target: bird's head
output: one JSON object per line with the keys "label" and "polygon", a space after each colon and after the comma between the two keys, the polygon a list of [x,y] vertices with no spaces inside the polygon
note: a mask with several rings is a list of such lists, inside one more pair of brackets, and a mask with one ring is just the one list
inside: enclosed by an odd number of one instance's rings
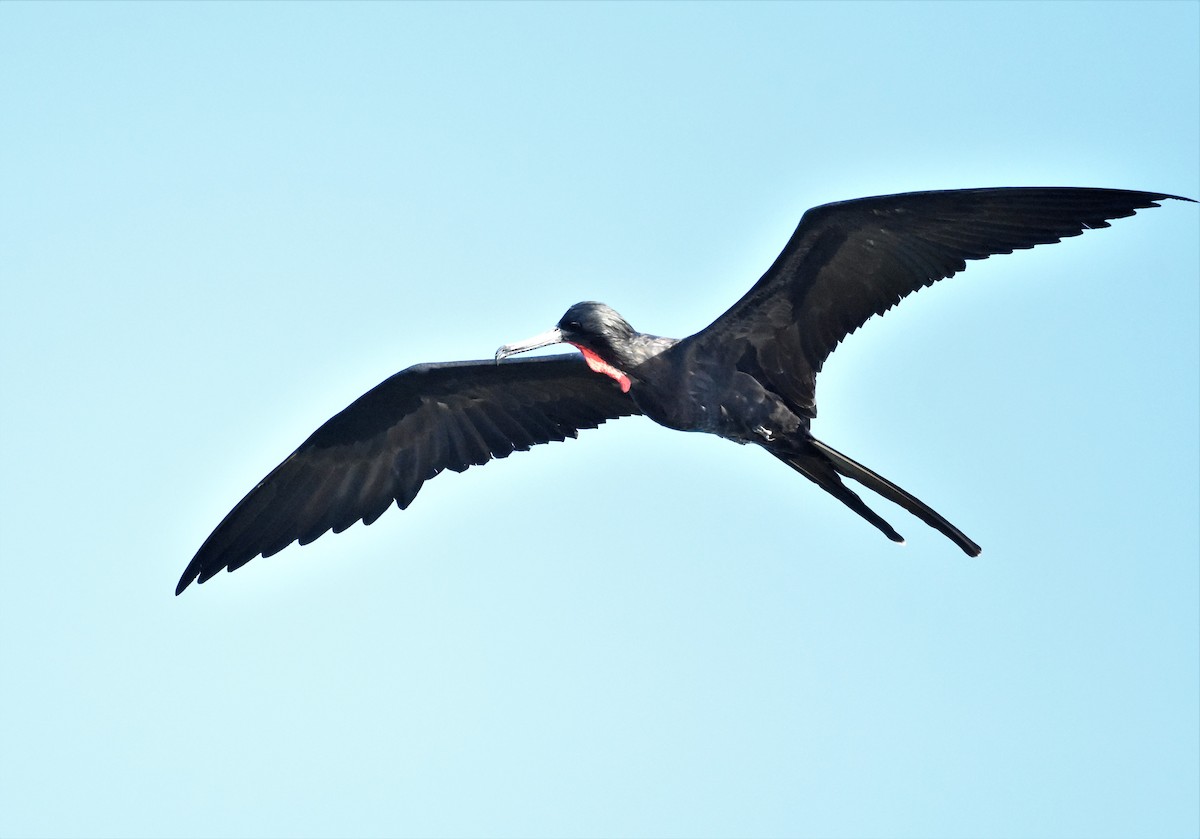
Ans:
{"label": "bird's head", "polygon": [[622,316],[606,304],[595,302],[581,302],[570,307],[554,328],[526,340],[502,346],[495,352],[497,362],[511,355],[559,343],[568,343],[579,349],[592,370],[609,376],[619,383],[624,391],[629,391],[630,381],[620,367],[626,366],[627,348],[637,333]]}
{"label": "bird's head", "polygon": [[607,360],[616,361],[620,359],[623,348],[637,333],[624,318],[609,306],[596,302],[582,302],[571,306],[559,321],[556,328],[561,332],[563,341],[570,343],[581,349],[589,349]]}

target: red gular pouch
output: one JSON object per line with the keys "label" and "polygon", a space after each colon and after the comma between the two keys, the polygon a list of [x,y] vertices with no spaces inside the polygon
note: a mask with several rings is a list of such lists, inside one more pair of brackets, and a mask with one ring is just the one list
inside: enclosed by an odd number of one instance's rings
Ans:
{"label": "red gular pouch", "polygon": [[592,351],[577,344],[572,344],[582,353],[588,366],[592,371],[608,376],[618,383],[623,393],[628,393],[631,386],[630,380],[626,374],[605,361]]}

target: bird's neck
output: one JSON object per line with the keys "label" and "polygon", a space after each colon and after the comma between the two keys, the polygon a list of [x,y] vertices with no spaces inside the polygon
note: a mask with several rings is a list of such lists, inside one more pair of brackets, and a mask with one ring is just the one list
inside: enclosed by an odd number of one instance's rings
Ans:
{"label": "bird's neck", "polygon": [[678,339],[664,337],[642,333],[635,333],[630,339],[615,343],[608,348],[610,352],[603,354],[607,362],[620,369],[626,371],[632,370],[678,343]]}
{"label": "bird's neck", "polygon": [[635,332],[631,337],[617,341],[609,342],[597,349],[578,344],[574,344],[582,353],[590,369],[595,372],[608,376],[619,384],[623,392],[629,392],[632,384],[631,375],[642,365],[677,343],[677,339],[667,338]]}

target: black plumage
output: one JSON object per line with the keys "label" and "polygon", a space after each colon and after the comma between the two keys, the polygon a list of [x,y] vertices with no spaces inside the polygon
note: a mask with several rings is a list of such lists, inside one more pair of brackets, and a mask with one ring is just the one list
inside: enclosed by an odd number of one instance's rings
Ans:
{"label": "black plumage", "polygon": [[295,541],[306,545],[328,531],[341,532],[357,521],[374,522],[394,502],[404,510],[425,482],[446,469],[460,471],[535,445],[575,437],[578,430],[594,428],[606,420],[637,413],[636,405],[609,381],[590,372],[580,356],[566,355],[518,360],[501,365],[488,361],[415,365],[387,379],[324,424],[264,479],[230,512],[199,549],[178,583],[177,595],[194,580],[202,583],[224,568],[234,570],[259,555],[270,556]]}
{"label": "black plumage", "polygon": [[[297,541],[305,545],[331,529],[338,533],[357,521],[374,522],[392,503],[407,508],[424,482],[447,468],[458,471],[628,415],[643,414],[668,428],[713,433],[736,442],[757,444],[826,490],[894,540],[902,541],[898,533],[841,481],[848,476],[908,510],[974,556],[981,548],[936,512],[894,484],[810,435],[809,426],[816,413],[815,380],[826,358],[845,337],[916,290],[961,271],[968,261],[1057,241],[1109,223],[1178,196],[1122,190],[1067,188],[1000,188],[899,194],[828,204],[808,211],[774,263],[746,294],[708,327],[682,341],[639,333],[611,308],[599,303],[576,303],[550,332],[501,348],[493,361],[417,365],[390,377],[327,422],[243,499],[208,538],[184,571],[175,592]],[[574,344],[583,354],[504,361],[511,354],[558,342]]]}

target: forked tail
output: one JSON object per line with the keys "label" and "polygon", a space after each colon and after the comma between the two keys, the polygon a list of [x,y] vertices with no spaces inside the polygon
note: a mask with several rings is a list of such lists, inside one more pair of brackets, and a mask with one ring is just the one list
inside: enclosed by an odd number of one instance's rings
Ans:
{"label": "forked tail", "polygon": [[905,509],[949,538],[971,557],[981,554],[981,548],[942,516],[908,492],[866,467],[818,440],[809,437],[804,451],[768,449],[773,454],[848,506],[895,542],[904,542],[903,538],[884,520],[864,503],[861,498],[844,484],[839,476],[851,478]]}

